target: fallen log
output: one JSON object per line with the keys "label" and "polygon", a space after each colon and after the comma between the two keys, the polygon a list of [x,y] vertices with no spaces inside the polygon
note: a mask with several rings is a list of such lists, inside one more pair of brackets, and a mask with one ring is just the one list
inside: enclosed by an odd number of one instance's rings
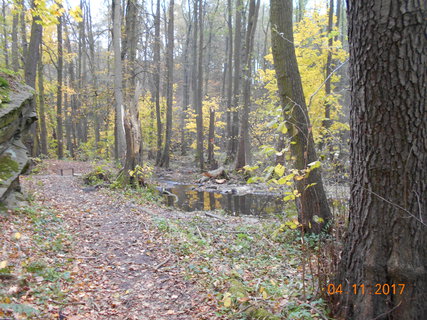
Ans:
{"label": "fallen log", "polygon": [[226,172],[223,166],[220,167],[214,170],[209,171],[202,173],[207,177],[216,179],[222,177],[227,178]]}

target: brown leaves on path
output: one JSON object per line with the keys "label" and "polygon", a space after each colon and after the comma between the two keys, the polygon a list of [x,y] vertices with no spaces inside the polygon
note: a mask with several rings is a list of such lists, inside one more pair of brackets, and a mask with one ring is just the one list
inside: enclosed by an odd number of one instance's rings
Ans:
{"label": "brown leaves on path", "polygon": [[67,302],[62,304],[61,315],[69,320],[86,319],[94,320],[99,319],[219,319],[215,314],[216,307],[215,303],[206,299],[206,295],[193,283],[183,279],[182,270],[175,255],[168,250],[168,240],[151,227],[151,217],[161,214],[161,208],[147,206],[143,207],[125,199],[118,193],[101,189],[93,192],[85,192],[78,178],[66,174],[62,176],[58,174],[59,170],[73,167],[75,172],[82,173],[90,169],[89,164],[54,160],[46,161],[47,165],[40,174],[23,179],[23,189],[34,193],[37,202],[60,212],[66,224],[66,228],[73,238],[72,245],[67,257],[73,259],[72,275],[73,283],[67,294]]}

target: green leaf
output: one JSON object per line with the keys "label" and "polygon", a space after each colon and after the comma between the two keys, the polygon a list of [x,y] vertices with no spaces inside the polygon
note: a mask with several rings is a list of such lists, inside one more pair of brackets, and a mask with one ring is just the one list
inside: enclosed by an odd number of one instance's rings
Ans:
{"label": "green leaf", "polygon": [[316,215],[313,216],[313,221],[317,223],[323,223],[324,221],[324,219]]}
{"label": "green leaf", "polygon": [[285,171],[285,167],[283,165],[279,164],[278,163],[274,169],[274,171],[279,177],[283,176],[283,175]]}
{"label": "green leaf", "polygon": [[307,185],[304,190],[305,190],[317,184],[318,183],[312,183],[308,185]]}
{"label": "green leaf", "polygon": [[283,201],[288,201],[293,200],[295,199],[295,195],[291,194],[287,195],[287,196],[283,198]]}
{"label": "green leaf", "polygon": [[309,166],[311,170],[315,169],[321,166],[321,162],[319,161],[315,161],[307,165]]}

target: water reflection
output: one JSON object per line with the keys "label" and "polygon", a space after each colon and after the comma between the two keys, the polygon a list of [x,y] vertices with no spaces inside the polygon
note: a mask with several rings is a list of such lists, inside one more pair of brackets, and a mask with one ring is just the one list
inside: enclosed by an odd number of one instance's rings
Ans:
{"label": "water reflection", "polygon": [[177,198],[173,196],[165,196],[167,205],[179,208],[187,212],[200,210],[207,211],[221,209],[230,214],[237,215],[260,215],[277,214],[283,211],[284,204],[281,196],[276,195],[256,194],[253,193],[242,195],[228,193],[228,194],[221,193],[217,191],[210,192],[193,190],[193,185],[175,185],[167,190],[177,196]]}

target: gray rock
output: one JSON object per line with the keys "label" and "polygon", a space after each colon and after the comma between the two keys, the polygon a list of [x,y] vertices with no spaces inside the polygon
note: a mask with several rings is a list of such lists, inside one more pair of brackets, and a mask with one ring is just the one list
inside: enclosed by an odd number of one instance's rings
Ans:
{"label": "gray rock", "polygon": [[23,134],[27,132],[32,124],[36,119],[36,113],[32,108],[33,89],[27,86],[17,84],[15,89],[10,92],[10,103],[0,105],[0,203],[3,208],[20,206],[21,202],[16,196],[16,192],[20,192],[19,180],[19,176],[27,170],[29,163],[28,151],[21,139]]}

